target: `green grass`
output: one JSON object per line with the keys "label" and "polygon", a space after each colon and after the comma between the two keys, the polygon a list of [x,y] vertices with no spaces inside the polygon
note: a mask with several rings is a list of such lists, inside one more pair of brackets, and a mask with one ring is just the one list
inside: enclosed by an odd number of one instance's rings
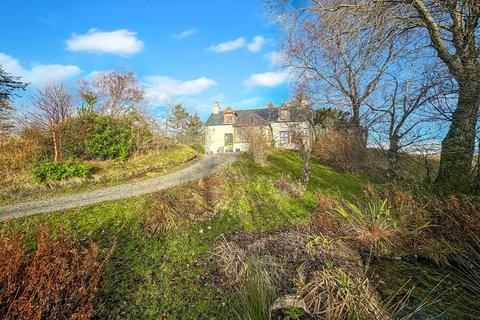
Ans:
{"label": "green grass", "polygon": [[[164,313],[171,319],[231,319],[238,304],[238,296],[222,294],[208,276],[215,267],[209,257],[214,241],[219,235],[238,230],[265,230],[283,226],[308,223],[311,215],[315,208],[314,194],[319,191],[330,193],[340,193],[347,197],[361,194],[362,185],[368,181],[364,178],[336,173],[327,167],[312,163],[312,181],[301,198],[291,198],[273,186],[274,179],[285,173],[290,173],[299,178],[301,174],[301,160],[295,152],[276,151],[269,158],[268,165],[259,168],[245,155],[240,156],[237,162],[226,173],[229,178],[224,184],[216,187],[222,190],[224,200],[214,208],[217,213],[211,220],[186,224],[167,234],[150,234],[143,229],[143,220],[152,213],[155,205],[155,194],[120,201],[108,202],[82,209],[71,210],[59,213],[29,217],[13,221],[6,227],[24,230],[32,240],[38,225],[47,224],[53,227],[61,225],[81,240],[91,238],[107,249],[114,236],[117,240],[116,249],[103,274],[103,286],[98,296],[98,317],[121,319],[160,319]],[[197,183],[182,186],[197,191]],[[176,192],[177,188],[166,192]]]}
{"label": "green grass", "polygon": [[177,170],[186,165],[192,160],[196,158],[199,154],[191,147],[186,145],[178,144],[170,147],[165,150],[144,155],[137,155],[125,161],[112,160],[100,161],[86,161],[94,170],[93,175],[87,179],[73,179],[66,181],[59,182],[48,188],[40,186],[35,183],[30,173],[26,171],[18,175],[17,179],[8,183],[0,183],[4,188],[0,190],[0,204],[44,198],[56,195],[73,193],[83,191],[93,190],[98,188],[112,186],[128,181],[136,181],[151,177],[165,174]]}

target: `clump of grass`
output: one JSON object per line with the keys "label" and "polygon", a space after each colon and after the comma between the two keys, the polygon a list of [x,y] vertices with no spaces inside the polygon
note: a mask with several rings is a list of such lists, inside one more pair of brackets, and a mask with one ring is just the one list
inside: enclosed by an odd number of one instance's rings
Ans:
{"label": "clump of grass", "polygon": [[305,188],[299,180],[295,178],[289,173],[287,174],[283,174],[273,182],[274,187],[280,190],[288,196],[292,197],[297,198],[301,197],[304,193],[305,192]]}
{"label": "clump of grass", "polygon": [[263,320],[269,318],[269,311],[276,297],[277,290],[275,272],[271,269],[266,267],[260,259],[251,258],[246,262],[247,268],[243,288],[239,290],[240,304],[237,312],[241,319],[256,320]]}
{"label": "clump of grass", "polygon": [[233,243],[228,242],[222,235],[217,240],[213,250],[213,256],[216,260],[220,270],[227,280],[226,286],[241,286],[244,282],[248,268],[247,261],[247,257],[245,251]]}
{"label": "clump of grass", "polygon": [[47,227],[41,227],[36,237],[34,252],[30,251],[23,236],[14,230],[9,234],[2,233],[0,241],[0,318],[5,319],[64,319],[68,318],[83,319],[89,319],[95,312],[93,303],[99,287],[101,273],[105,264],[113,253],[114,244],[106,253],[102,254],[99,246],[91,241],[87,246],[81,245],[74,237],[59,228],[54,239]]}
{"label": "clump of grass", "polygon": [[398,227],[395,214],[390,208],[385,198],[381,203],[373,202],[368,202],[367,205],[359,206],[351,202],[346,201],[341,205],[336,208],[337,213],[349,224],[356,239],[364,246],[377,252],[385,252],[391,247],[397,239],[398,233]]}
{"label": "clump of grass", "polygon": [[370,287],[368,279],[359,277],[351,277],[342,269],[328,263],[320,270],[315,272],[312,279],[306,283],[303,278],[298,279],[298,293],[304,301],[310,313],[316,316],[326,319],[377,319],[382,315],[386,314],[378,297]]}

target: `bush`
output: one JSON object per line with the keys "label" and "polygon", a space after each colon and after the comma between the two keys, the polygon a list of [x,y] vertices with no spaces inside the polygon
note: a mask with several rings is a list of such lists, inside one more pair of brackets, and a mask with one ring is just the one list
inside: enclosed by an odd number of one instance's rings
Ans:
{"label": "bush", "polygon": [[90,165],[82,163],[77,163],[73,161],[69,160],[67,162],[61,163],[50,161],[37,164],[32,168],[31,172],[33,177],[36,182],[40,184],[44,184],[50,181],[58,181],[65,180],[76,177],[82,178],[86,178],[89,174],[91,170]]}
{"label": "bush", "polygon": [[78,159],[94,159],[105,160],[109,159],[124,160],[128,158],[133,151],[137,150],[143,151],[154,142],[153,136],[145,124],[142,125],[137,116],[126,116],[116,118],[92,112],[88,112],[69,120],[64,126],[65,138],[64,148],[66,156]]}
{"label": "bush", "polygon": [[101,271],[113,252],[114,245],[103,255],[98,245],[92,242],[85,246],[61,229],[57,232],[54,240],[47,227],[41,227],[37,235],[34,252],[30,251],[22,235],[15,231],[8,235],[4,233],[0,235],[0,319],[89,319],[94,313],[94,300],[99,287]]}
{"label": "bush", "polygon": [[332,130],[319,137],[319,138],[313,149],[313,155],[316,160],[327,164],[341,171],[352,172],[359,169],[366,155],[366,149],[364,145],[362,137],[356,136],[345,130]]}

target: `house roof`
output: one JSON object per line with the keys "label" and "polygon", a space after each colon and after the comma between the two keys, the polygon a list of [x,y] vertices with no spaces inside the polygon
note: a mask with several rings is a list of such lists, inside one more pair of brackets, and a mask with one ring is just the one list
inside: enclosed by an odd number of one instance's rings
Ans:
{"label": "house roof", "polygon": [[[265,108],[260,109],[234,110],[237,115],[237,124],[243,123],[251,119],[254,114],[266,122],[270,123],[281,122],[299,122],[306,121],[306,117],[302,110],[297,109],[293,108],[289,110],[291,110],[290,121],[278,121],[277,107],[273,109]],[[207,121],[206,120],[205,126],[211,126],[222,125],[224,124],[223,111],[216,114],[211,114]]]}

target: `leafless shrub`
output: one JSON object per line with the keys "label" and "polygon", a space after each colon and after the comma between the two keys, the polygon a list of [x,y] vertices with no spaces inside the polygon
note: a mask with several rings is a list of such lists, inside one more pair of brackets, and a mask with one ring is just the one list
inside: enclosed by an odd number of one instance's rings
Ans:
{"label": "leafless shrub", "polygon": [[319,161],[327,164],[339,170],[350,172],[360,169],[364,159],[366,150],[362,138],[343,130],[332,130],[319,137],[313,152],[315,158]]}
{"label": "leafless shrub", "polygon": [[254,125],[243,128],[244,136],[249,145],[248,151],[252,156],[255,162],[260,165],[264,165],[266,163],[269,150],[271,149],[271,140],[267,131],[267,127],[259,126],[252,126]]}
{"label": "leafless shrub", "polygon": [[89,319],[94,313],[94,299],[99,287],[101,273],[105,264],[113,253],[114,244],[106,253],[102,254],[99,246],[91,241],[87,247],[82,246],[78,241],[61,229],[56,233],[55,238],[51,235],[47,227],[41,227],[36,238],[34,251],[30,253],[23,235],[15,231],[7,234],[5,230],[0,239],[0,317],[4,319]]}

